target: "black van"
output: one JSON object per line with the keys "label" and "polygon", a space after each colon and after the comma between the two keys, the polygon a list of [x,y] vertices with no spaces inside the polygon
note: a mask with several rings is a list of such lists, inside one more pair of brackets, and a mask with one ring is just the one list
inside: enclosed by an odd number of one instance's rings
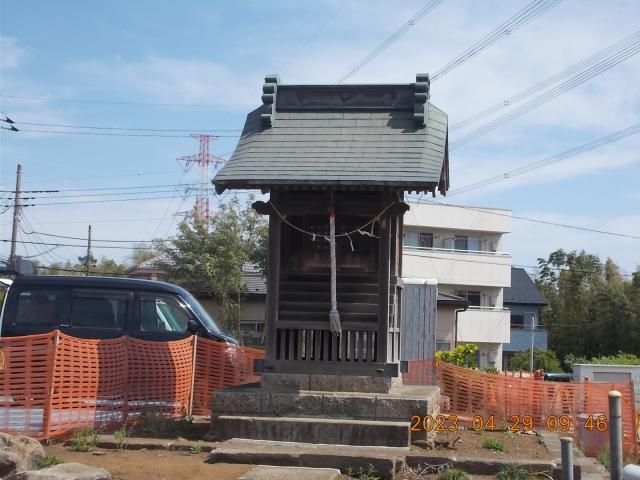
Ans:
{"label": "black van", "polygon": [[140,339],[160,341],[177,340],[195,334],[212,339],[237,344],[235,339],[224,334],[214,321],[194,297],[184,289],[171,284],[157,281],[123,278],[103,277],[47,276],[21,276],[15,279],[7,290],[0,318],[0,336],[5,337],[46,333],[56,329],[78,338],[107,339],[127,335]]}

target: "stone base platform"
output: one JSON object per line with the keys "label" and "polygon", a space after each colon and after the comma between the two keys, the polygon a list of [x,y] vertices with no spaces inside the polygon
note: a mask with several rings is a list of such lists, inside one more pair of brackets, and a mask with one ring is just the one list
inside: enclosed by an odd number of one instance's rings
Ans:
{"label": "stone base platform", "polygon": [[429,440],[428,435],[434,434],[423,431],[411,432],[411,416],[437,415],[439,406],[439,388],[432,386],[414,386],[394,385],[388,393],[382,393],[281,389],[269,388],[259,382],[229,388],[214,392],[212,402],[212,418],[211,429],[207,438],[218,442],[232,438],[327,444],[408,447],[411,441]]}

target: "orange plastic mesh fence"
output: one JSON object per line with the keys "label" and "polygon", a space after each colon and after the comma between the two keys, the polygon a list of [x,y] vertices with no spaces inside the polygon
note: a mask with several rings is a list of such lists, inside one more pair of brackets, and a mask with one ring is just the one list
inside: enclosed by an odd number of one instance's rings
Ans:
{"label": "orange plastic mesh fence", "polygon": [[[626,453],[637,454],[636,420],[633,382],[607,383],[571,383],[536,380],[530,377],[508,377],[460,367],[443,362],[430,360],[415,360],[409,362],[409,370],[403,377],[404,384],[435,384],[441,387],[441,407],[444,413],[454,414],[470,423],[475,415],[485,419],[494,414],[497,428],[502,423],[509,428],[521,429],[523,416],[531,416],[535,428],[559,432],[565,427],[570,430],[564,434],[571,434],[589,455],[595,453],[608,442],[608,433],[603,423],[601,429],[585,427],[581,422],[586,421],[590,415],[595,419],[600,415],[608,416],[608,391],[619,390],[622,396],[623,449]],[[564,424],[559,424],[560,417],[564,417]]]}
{"label": "orange plastic mesh fence", "polygon": [[4,339],[0,339],[0,431],[10,433],[21,433],[40,438],[46,437],[44,417],[49,415],[50,411],[49,405],[54,355],[55,350],[53,333]]}
{"label": "orange plastic mesh fence", "polygon": [[56,344],[50,403],[51,408],[49,417],[45,419],[46,437],[59,436],[81,426],[92,427],[120,423],[126,410],[128,380],[127,375],[127,346],[125,338],[109,340],[91,340],[74,338],[60,333],[54,339]]}
{"label": "orange plastic mesh fence", "polygon": [[211,413],[211,393],[217,389],[259,380],[259,376],[253,374],[253,367],[254,359],[264,357],[264,351],[215,341],[201,338],[197,338],[196,359],[193,394],[193,413],[197,415],[207,415]]}
{"label": "orange plastic mesh fence", "polygon": [[126,338],[128,359],[127,404],[129,414],[137,413],[143,408],[150,408],[167,416],[172,417],[183,415],[187,415],[191,393],[193,365],[193,338],[169,342],[155,342]]}
{"label": "orange plastic mesh fence", "polygon": [[195,414],[210,414],[212,391],[216,389],[259,379],[253,372],[253,360],[264,356],[264,351],[193,337],[173,342],[152,342],[125,337],[109,340],[91,340],[74,338],[58,332],[48,334],[0,339],[0,431],[26,434],[41,439],[65,435],[79,427],[109,428],[121,425],[125,420],[134,421],[143,409],[148,408],[169,417],[176,417],[190,413],[191,403]]}

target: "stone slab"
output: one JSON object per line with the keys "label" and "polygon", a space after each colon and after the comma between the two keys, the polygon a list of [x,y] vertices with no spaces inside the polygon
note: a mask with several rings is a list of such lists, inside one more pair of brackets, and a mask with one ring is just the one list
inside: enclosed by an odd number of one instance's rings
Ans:
{"label": "stone slab", "polygon": [[288,391],[311,390],[320,391],[343,392],[387,393],[393,388],[398,385],[399,379],[396,377],[378,376],[356,375],[299,374],[281,373],[270,373],[266,372],[262,374],[262,386],[267,389],[274,391]]}
{"label": "stone slab", "polygon": [[213,420],[211,433],[217,441],[238,437],[248,439],[345,445],[409,447],[410,438],[410,422],[402,422],[351,420],[324,418],[236,416],[220,416]]}
{"label": "stone slab", "polygon": [[233,415],[304,417],[316,416],[370,420],[403,421],[410,421],[412,415],[436,415],[439,410],[439,388],[432,386],[407,386],[395,387],[388,393],[352,392],[333,392],[313,390],[270,390],[257,383],[217,390],[212,396],[212,416]]}
{"label": "stone slab", "polygon": [[285,467],[262,465],[255,467],[238,478],[238,480],[298,480],[302,479],[309,480],[337,480],[340,476],[340,470],[328,468],[289,467]]}
{"label": "stone slab", "polygon": [[378,476],[384,479],[391,479],[395,473],[404,465],[404,457],[410,452],[409,448],[352,446],[346,445],[329,445],[289,442],[279,442],[258,440],[232,439],[220,444],[208,457],[207,463],[241,463],[288,466],[344,468],[343,473],[350,467],[356,472],[359,468],[367,469],[369,465],[374,465]]}

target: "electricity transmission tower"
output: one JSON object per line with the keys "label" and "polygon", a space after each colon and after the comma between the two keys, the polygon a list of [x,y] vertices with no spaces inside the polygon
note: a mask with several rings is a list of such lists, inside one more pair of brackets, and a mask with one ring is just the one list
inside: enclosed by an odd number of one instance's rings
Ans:
{"label": "electricity transmission tower", "polygon": [[[179,157],[177,161],[182,164],[185,171],[189,170],[192,166],[196,165],[198,169],[197,180],[197,184],[195,188],[196,196],[193,210],[178,212],[175,215],[187,217],[194,215],[207,224],[211,217],[210,202],[210,197],[213,193],[209,168],[212,164],[216,168],[224,163],[225,159],[218,157],[209,154],[209,143],[218,138],[214,135],[202,134],[192,134],[191,137],[199,141],[199,150],[197,154]],[[188,189],[185,194],[191,193]]]}

